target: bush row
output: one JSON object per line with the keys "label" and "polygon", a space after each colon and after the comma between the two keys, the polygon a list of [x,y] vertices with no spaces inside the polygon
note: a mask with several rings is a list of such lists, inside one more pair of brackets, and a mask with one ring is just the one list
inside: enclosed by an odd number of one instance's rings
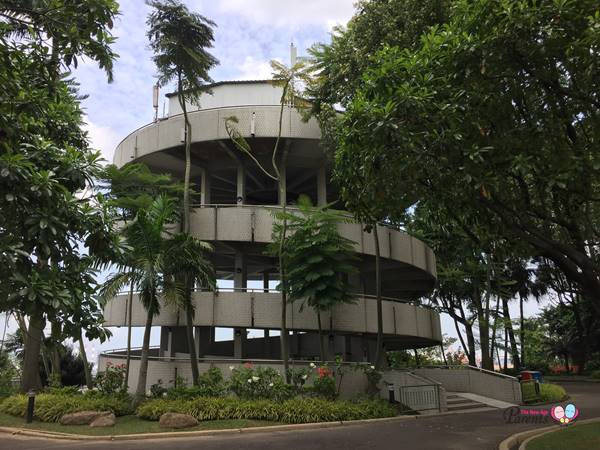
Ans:
{"label": "bush row", "polygon": [[[130,406],[130,399],[126,396],[79,395],[75,396],[70,396],[58,394],[43,393],[36,396],[34,413],[36,418],[44,422],[58,422],[63,415],[69,413],[87,410],[106,411],[112,411],[115,415],[120,416],[130,414],[133,412]],[[28,399],[26,395],[19,394],[11,396],[3,400],[0,404],[0,411],[15,416],[25,417]]]}
{"label": "bush row", "polygon": [[287,423],[304,423],[354,420],[395,416],[397,412],[392,406],[383,401],[371,400],[357,402],[339,401],[332,401],[316,398],[295,398],[280,402],[269,400],[245,400],[230,397],[216,398],[205,397],[184,401],[178,400],[158,399],[150,400],[138,407],[137,416],[144,419],[157,421],[163,413],[170,412],[182,413],[191,415],[200,421],[234,419],[247,419],[264,420]]}

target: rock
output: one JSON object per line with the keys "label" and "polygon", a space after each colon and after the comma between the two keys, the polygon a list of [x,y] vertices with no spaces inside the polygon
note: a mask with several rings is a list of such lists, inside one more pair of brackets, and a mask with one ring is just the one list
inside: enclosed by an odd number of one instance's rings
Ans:
{"label": "rock", "polygon": [[161,415],[159,422],[159,426],[163,428],[185,428],[197,426],[200,423],[193,416],[185,414],[175,413],[169,412]]}
{"label": "rock", "polygon": [[60,420],[60,424],[65,425],[88,425],[98,417],[113,414],[109,411],[80,411],[63,415]]}
{"label": "rock", "polygon": [[114,414],[110,413],[105,415],[101,415],[97,417],[90,423],[90,427],[110,427],[114,426],[116,422],[116,418]]}

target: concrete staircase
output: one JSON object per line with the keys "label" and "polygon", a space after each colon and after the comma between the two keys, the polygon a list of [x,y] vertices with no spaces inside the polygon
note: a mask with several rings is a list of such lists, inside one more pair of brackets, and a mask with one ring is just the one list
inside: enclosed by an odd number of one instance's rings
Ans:
{"label": "concrete staircase", "polygon": [[446,392],[447,410],[449,412],[480,412],[492,410],[497,408],[492,407],[488,404],[468,398],[464,396],[460,393],[452,392]]}

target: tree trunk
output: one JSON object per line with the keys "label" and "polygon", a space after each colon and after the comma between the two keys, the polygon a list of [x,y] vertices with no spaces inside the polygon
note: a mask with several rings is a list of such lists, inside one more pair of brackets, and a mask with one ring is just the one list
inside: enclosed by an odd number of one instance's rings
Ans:
{"label": "tree trunk", "polygon": [[51,322],[51,342],[52,340],[51,355],[52,380],[48,380],[61,384],[61,359],[60,352],[59,348],[61,344],[61,327],[59,323],[55,320]]}
{"label": "tree trunk", "polygon": [[[498,323],[499,309],[500,300],[498,296],[497,295],[496,302],[496,307],[495,309],[494,320],[492,328],[492,336],[490,352],[490,358],[493,364],[494,356],[494,352],[497,345],[496,342],[497,327]],[[501,368],[502,367],[497,368],[500,370]]]}
{"label": "tree trunk", "polygon": [[508,332],[506,328],[504,328],[504,368],[505,372],[507,370],[508,360]]}
{"label": "tree trunk", "polygon": [[471,325],[465,325],[465,332],[467,336],[468,353],[467,356],[469,361],[469,365],[477,367],[476,357],[475,340],[472,327]]}
{"label": "tree trunk", "polygon": [[[284,217],[282,230],[282,234],[280,238],[279,249],[279,263],[280,275],[282,311],[281,320],[281,332],[280,336],[281,352],[281,357],[283,361],[286,383],[290,383],[289,372],[289,357],[287,321],[287,285],[285,281],[285,271],[283,259],[283,250],[286,232],[287,232],[287,219],[285,218],[286,210],[286,201],[284,201],[282,207]],[[286,189],[282,185],[280,180],[280,189]]]}
{"label": "tree trunk", "polygon": [[326,360],[325,351],[323,340],[322,325],[321,319],[321,315],[319,310],[317,310],[318,327],[319,339],[320,353],[321,361],[323,364]]}
{"label": "tree trunk", "polygon": [[124,377],[123,384],[123,388],[127,393],[129,390],[129,378],[131,358],[131,351],[132,329],[132,311],[133,291],[134,287],[132,282],[130,287],[127,308],[127,347],[126,364]]}
{"label": "tree trunk", "polygon": [[511,356],[513,363],[513,367],[518,370],[521,366],[521,364],[518,350],[509,310],[508,301],[506,298],[502,298],[503,311],[504,317],[504,324],[507,331],[510,343],[511,351]]}
{"label": "tree trunk", "polygon": [[78,339],[79,343],[80,354],[83,364],[85,377],[86,381],[86,385],[88,389],[93,389],[93,382],[91,373],[84,344],[83,339],[81,331]]}
{"label": "tree trunk", "polygon": [[191,296],[187,297],[188,290],[186,287],[186,332],[189,351],[190,355],[190,359],[193,382],[194,386],[199,386],[199,378],[198,359],[197,355],[195,342],[193,334],[193,319],[194,313],[193,308],[191,302]]}
{"label": "tree trunk", "polygon": [[39,372],[39,361],[43,329],[45,325],[42,311],[35,309],[30,318],[29,327],[25,336],[25,343],[23,369],[21,380],[21,391],[25,393],[31,390],[38,391],[42,388]]}
{"label": "tree trunk", "polygon": [[477,312],[480,336],[481,360],[481,367],[486,370],[493,370],[493,363],[490,358],[489,327],[489,308],[484,309],[479,289],[475,286],[474,292],[474,296],[473,298]]}
{"label": "tree trunk", "polygon": [[522,367],[526,367],[525,352],[525,333],[524,310],[524,299],[522,295],[519,296],[520,318],[520,323],[519,336],[521,352],[521,358],[520,362]]}
{"label": "tree trunk", "polygon": [[133,407],[136,407],[144,400],[146,392],[146,387],[148,368],[148,361],[150,341],[153,318],[153,309],[151,306],[147,312],[147,318],[144,331],[143,342],[141,353],[139,374],[137,388],[133,400]]}
{"label": "tree trunk", "polygon": [[380,250],[377,227],[377,222],[373,226],[373,234],[375,250],[375,275],[376,293],[377,315],[377,333],[376,350],[375,365],[377,371],[381,368],[383,360],[383,326],[382,309],[381,286],[380,259]]}

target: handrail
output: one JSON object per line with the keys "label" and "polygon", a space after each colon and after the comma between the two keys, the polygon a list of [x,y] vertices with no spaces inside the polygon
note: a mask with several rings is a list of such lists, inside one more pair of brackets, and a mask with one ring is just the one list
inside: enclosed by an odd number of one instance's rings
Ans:
{"label": "handrail", "polygon": [[[241,364],[245,363],[268,364],[282,364],[284,360],[276,359],[245,358],[197,358],[198,362],[219,363],[234,363]],[[289,360],[290,364],[295,365],[308,365],[313,364],[326,365],[333,365],[360,366],[366,363],[345,361],[341,362],[329,361],[293,360]],[[190,357],[148,356],[148,360],[163,360],[171,362],[176,362],[180,361],[185,362],[190,362]],[[98,355],[108,358],[116,358],[120,359],[126,357],[126,355],[112,353],[125,350],[127,349],[119,349],[117,350],[110,350],[102,352]],[[136,355],[131,355],[131,359],[138,359],[142,356]],[[130,350],[141,350],[141,347],[135,347]],[[159,347],[150,347],[155,348]]]}
{"label": "handrail", "polygon": [[480,368],[476,366],[468,365],[421,365],[416,368],[434,368],[454,370],[473,370],[495,376],[512,380],[517,380],[517,378],[515,377],[489,370]]}
{"label": "handrail", "polygon": [[[192,292],[214,292],[217,296],[220,292],[227,293],[229,292],[254,293],[280,294],[282,292],[276,289],[264,288],[245,288],[225,287],[213,290],[206,288],[195,288]],[[431,308],[429,305],[417,304],[415,300],[410,300],[392,297],[381,296],[382,300],[409,304],[426,308]],[[350,295],[360,298],[370,299],[377,299],[376,295],[351,292]],[[116,295],[129,295],[129,290],[118,291]],[[141,292],[134,290],[133,293],[135,295]]]}

